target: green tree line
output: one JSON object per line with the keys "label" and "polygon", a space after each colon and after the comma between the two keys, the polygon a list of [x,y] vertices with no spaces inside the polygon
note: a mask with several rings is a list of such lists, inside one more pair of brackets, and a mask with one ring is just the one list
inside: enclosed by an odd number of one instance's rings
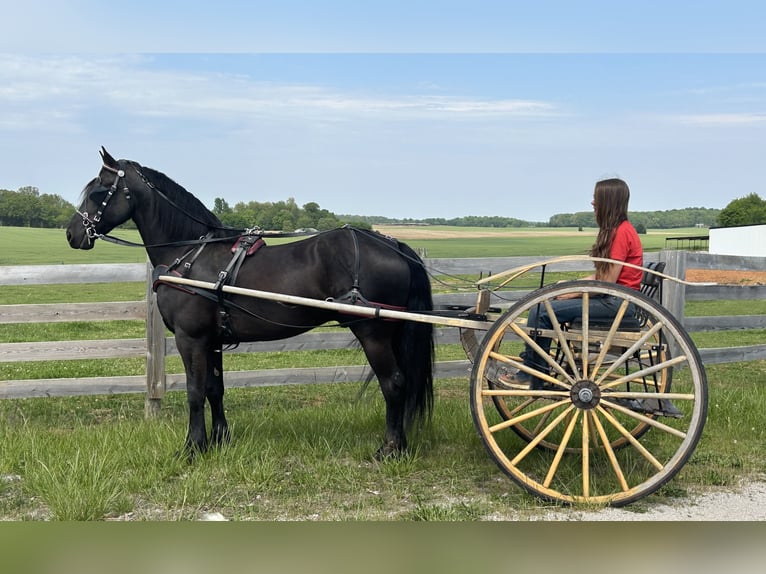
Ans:
{"label": "green tree line", "polygon": [[46,194],[40,194],[36,187],[26,186],[15,191],[0,189],[0,225],[4,226],[25,227],[42,227],[49,228],[64,227],[70,219],[74,211],[74,207],[68,202],[58,195]]}
{"label": "green tree line", "polygon": [[[676,228],[693,227],[698,224],[707,227],[716,227],[721,210],[708,208],[688,208],[659,211],[629,212],[629,219],[636,227],[669,229]],[[566,214],[558,214],[551,217],[548,223],[548,227],[597,227],[594,214],[592,210],[591,211]]]}
{"label": "green tree line", "polygon": [[[243,229],[257,226],[264,229],[287,231],[310,228],[323,231],[348,223],[369,229],[375,224],[403,223],[458,226],[507,228],[511,227],[597,227],[593,211],[588,211],[552,215],[547,222],[531,222],[503,216],[467,216],[455,218],[397,219],[379,216],[336,215],[312,201],[299,207],[293,198],[277,202],[238,202],[233,207],[223,198],[215,198],[212,211],[227,225]],[[733,200],[724,209],[694,208],[628,213],[631,220],[638,230],[693,227],[697,225],[725,227],[766,223],[766,201],[752,193],[744,197]],[[0,225],[22,227],[65,227],[76,208],[58,195],[40,193],[36,187],[26,186],[15,191],[0,189]]]}
{"label": "green tree line", "polygon": [[293,198],[289,198],[285,201],[273,202],[238,202],[232,208],[224,198],[215,198],[213,211],[225,225],[240,228],[258,227],[269,230],[286,231],[291,231],[299,229],[315,229],[321,231],[332,229],[347,223],[351,223],[357,226],[371,229],[371,225],[360,218],[352,216],[346,218],[340,217],[312,202],[306,203],[302,207],[298,206]]}
{"label": "green tree line", "polygon": [[394,218],[379,216],[341,215],[340,218],[349,218],[365,222],[371,225],[380,224],[380,225],[391,224],[416,224],[443,225],[463,227],[494,227],[498,228],[517,227],[547,227],[549,224],[538,222],[531,222],[518,219],[500,216],[467,216],[455,218],[427,218],[423,219],[403,218]]}

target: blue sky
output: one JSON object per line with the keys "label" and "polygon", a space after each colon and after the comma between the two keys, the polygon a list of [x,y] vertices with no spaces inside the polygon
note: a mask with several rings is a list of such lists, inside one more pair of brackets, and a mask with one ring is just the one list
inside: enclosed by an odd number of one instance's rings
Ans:
{"label": "blue sky", "polygon": [[766,13],[760,2],[734,0],[723,2],[605,2],[600,0],[523,2],[360,2],[134,1],[119,11],[111,3],[77,0],[66,2],[1,2],[5,25],[0,43],[0,188],[15,189],[28,184],[75,202],[83,186],[99,169],[98,149],[103,144],[112,154],[163,171],[211,206],[216,196],[230,201],[313,201],[334,212],[409,218],[501,215],[542,222],[557,213],[588,210],[594,182],[601,177],[623,176],[632,188],[631,210],[720,207],[753,191],[765,198],[763,150],[766,137],[766,40],[761,29]]}

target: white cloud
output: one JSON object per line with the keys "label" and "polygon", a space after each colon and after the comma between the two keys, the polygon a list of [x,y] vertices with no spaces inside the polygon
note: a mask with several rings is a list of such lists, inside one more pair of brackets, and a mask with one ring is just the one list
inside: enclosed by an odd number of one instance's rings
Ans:
{"label": "white cloud", "polygon": [[729,126],[738,127],[752,125],[759,125],[766,122],[766,113],[712,113],[708,114],[697,114],[681,115],[676,117],[677,121],[684,124],[708,127],[712,127],[719,126],[724,127]]}
{"label": "white cloud", "polygon": [[560,113],[552,102],[518,99],[490,99],[421,95],[375,95],[352,93],[310,85],[284,84],[249,79],[240,75],[208,74],[148,69],[145,57],[137,56],[98,58],[87,58],[71,56],[43,58],[5,55],[0,57],[0,124],[10,127],[40,126],[33,118],[43,110],[55,109],[57,114],[49,115],[44,124],[55,130],[58,123],[66,125],[77,120],[87,122],[88,110],[94,108],[140,117],[179,118],[243,121],[266,117],[341,119],[345,117],[373,119],[379,118],[412,120],[457,117],[501,117],[509,119],[552,117]]}

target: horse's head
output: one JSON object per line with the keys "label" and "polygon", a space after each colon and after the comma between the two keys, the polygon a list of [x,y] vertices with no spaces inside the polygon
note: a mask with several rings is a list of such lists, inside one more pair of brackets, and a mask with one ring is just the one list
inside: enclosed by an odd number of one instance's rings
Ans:
{"label": "horse's head", "polygon": [[127,172],[128,162],[115,160],[103,147],[100,152],[102,159],[102,168],[97,176],[88,183],[83,190],[80,206],[68,225],[66,235],[70,246],[75,249],[92,249],[96,238],[109,232],[132,217],[133,208],[130,195],[129,182],[135,175]]}

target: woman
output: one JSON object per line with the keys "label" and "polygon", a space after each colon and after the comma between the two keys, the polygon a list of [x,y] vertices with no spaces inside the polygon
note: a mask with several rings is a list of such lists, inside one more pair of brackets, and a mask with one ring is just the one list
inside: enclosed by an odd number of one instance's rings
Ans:
{"label": "woman", "polygon": [[[621,179],[613,178],[598,181],[595,186],[592,204],[599,230],[596,240],[590,251],[591,257],[606,258],[640,266],[644,265],[642,245],[636,230],[628,220],[627,212],[630,195],[628,185]],[[586,278],[612,282],[639,290],[643,271],[623,264],[597,261],[595,265],[595,273]],[[582,299],[580,293],[572,293],[558,297],[550,303],[559,322],[568,322],[582,316]],[[589,315],[593,320],[614,319],[623,299],[611,296],[589,298]],[[500,375],[499,382],[515,386],[529,387],[535,390],[542,389],[544,382],[524,371],[517,371],[516,373]],[[545,309],[541,306],[530,310],[527,325],[542,329],[552,329],[551,321]],[[527,346],[522,356],[525,366],[547,373],[549,368],[537,354]],[[536,342],[547,353],[551,345],[551,338],[539,337]]]}

